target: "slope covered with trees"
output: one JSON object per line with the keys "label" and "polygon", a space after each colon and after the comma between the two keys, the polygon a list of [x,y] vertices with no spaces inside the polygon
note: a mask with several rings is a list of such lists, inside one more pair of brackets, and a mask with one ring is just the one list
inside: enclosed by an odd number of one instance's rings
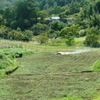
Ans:
{"label": "slope covered with trees", "polygon": [[[7,0],[3,1],[0,1],[6,4],[5,2],[10,2],[11,4],[12,5],[0,7],[4,9],[0,9],[0,20],[1,24],[0,31],[0,37],[3,38],[19,40],[28,41],[32,40],[32,36],[37,36],[37,34],[39,38],[45,37],[45,39],[50,38],[55,38],[61,37],[68,40],[67,41],[67,42],[71,42],[76,37],[81,37],[86,36],[86,39],[84,43],[87,47],[88,46],[96,47],[100,45],[99,41],[100,29],[99,31],[100,23],[100,18],[99,20],[100,12],[100,0],[94,0],[96,1],[90,0],[46,0],[23,0],[19,1],[15,0]],[[58,16],[60,17],[60,21],[52,21],[51,22],[50,17]],[[65,44],[70,44],[71,46],[71,43],[67,43]],[[94,43],[93,41],[94,39],[95,41]],[[89,43],[92,41],[93,43]]]}

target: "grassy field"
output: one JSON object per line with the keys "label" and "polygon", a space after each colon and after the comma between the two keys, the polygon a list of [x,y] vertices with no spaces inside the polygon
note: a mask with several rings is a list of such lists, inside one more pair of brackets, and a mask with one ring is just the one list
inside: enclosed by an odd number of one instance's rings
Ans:
{"label": "grassy field", "polygon": [[[86,48],[83,46],[83,44],[84,38],[75,38],[76,45],[74,46],[68,46],[64,43],[62,43],[59,45],[55,46],[54,43],[51,45],[52,44],[48,45],[42,45],[44,44],[41,45],[36,42],[31,41],[33,42],[28,42],[14,41],[5,40],[1,40],[1,44],[0,47],[3,47],[1,46],[6,47],[4,46],[9,47],[22,47],[28,49],[30,49],[36,52],[50,52],[65,51],[71,51],[77,49],[81,48],[80,49]],[[55,41],[51,41],[53,42]]]}
{"label": "grassy field", "polygon": [[[100,91],[100,77],[99,79],[100,72],[87,72],[81,73],[80,71],[92,70],[92,67],[93,63],[100,59],[100,50],[99,48],[95,49],[91,49],[91,51],[83,53],[70,55],[56,55],[55,53],[60,50],[67,51],[71,50],[72,51],[76,49],[77,48],[71,47],[67,49],[66,47],[64,48],[60,48],[61,46],[54,47],[54,49],[53,50],[53,46],[47,46],[48,53],[47,50],[45,53],[44,50],[45,46],[41,45],[43,46],[37,45],[39,46],[38,51],[39,49],[38,53],[33,54],[22,58],[17,59],[17,61],[22,63],[22,66],[15,72],[9,76],[4,78],[0,80],[0,100],[96,100],[95,97],[96,99],[99,95]],[[28,43],[23,43],[23,46],[27,48],[29,47],[30,48],[33,50],[37,49],[35,47],[36,45],[30,43],[30,47]],[[11,45],[11,42],[8,43]],[[49,50],[50,48],[50,52]]]}

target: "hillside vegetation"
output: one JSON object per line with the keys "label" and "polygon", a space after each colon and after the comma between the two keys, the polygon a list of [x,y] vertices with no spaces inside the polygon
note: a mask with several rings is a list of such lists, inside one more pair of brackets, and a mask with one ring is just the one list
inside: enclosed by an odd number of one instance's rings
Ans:
{"label": "hillside vegetation", "polygon": [[[0,9],[0,37],[6,39],[29,42],[30,41],[35,40],[41,44],[46,44],[50,39],[54,39],[56,41],[57,38],[65,39],[64,43],[69,46],[71,45],[75,45],[75,43],[74,39],[80,37],[85,37],[85,39],[83,43],[84,46],[97,47],[99,47],[100,45],[100,29],[99,31],[100,23],[99,16],[100,10],[99,5],[100,7],[100,1],[98,0],[93,1],[91,0],[77,0],[75,1],[71,0],[67,1],[61,0],[54,0],[56,1],[50,0],[26,0],[22,0],[17,2],[16,0],[12,1],[10,0],[11,3],[16,2],[11,6],[5,7],[7,8]],[[58,17],[61,19],[59,20],[61,21],[49,19],[53,17]],[[4,0],[6,1],[0,1],[3,2],[8,2],[8,0]]]}
{"label": "hillside vegetation", "polygon": [[20,57],[32,54],[34,52],[32,50],[28,50],[21,48],[0,48],[0,78],[7,76],[6,72],[12,70],[17,67],[21,66],[21,63],[17,62],[16,63],[16,58],[20,58]]}

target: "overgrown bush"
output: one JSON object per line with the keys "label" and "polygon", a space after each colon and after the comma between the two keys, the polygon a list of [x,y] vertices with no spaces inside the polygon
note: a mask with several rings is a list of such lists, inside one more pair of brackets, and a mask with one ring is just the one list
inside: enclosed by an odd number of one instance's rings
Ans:
{"label": "overgrown bush", "polygon": [[82,37],[84,37],[86,35],[86,31],[84,30],[80,30],[79,32],[79,36]]}
{"label": "overgrown bush", "polygon": [[74,38],[73,36],[67,36],[65,41],[66,45],[70,46],[74,44],[75,43]]}
{"label": "overgrown bush", "polygon": [[95,47],[99,47],[100,43],[99,45],[99,37],[98,36],[94,34],[91,34],[87,36],[84,42],[84,43],[86,46]]}
{"label": "overgrown bush", "polygon": [[47,33],[42,33],[35,38],[38,43],[42,44],[46,44],[48,42],[49,38]]}
{"label": "overgrown bush", "polygon": [[64,42],[63,39],[57,38],[55,39],[51,39],[48,43],[49,45],[56,46],[60,45]]}
{"label": "overgrown bush", "polygon": [[73,24],[72,26],[63,28],[60,32],[59,35],[64,38],[68,35],[69,36],[79,37],[79,32],[80,28],[79,25],[75,25]]}
{"label": "overgrown bush", "polygon": [[23,33],[24,35],[22,40],[24,41],[28,41],[27,42],[32,40],[33,36],[33,32],[29,30],[25,30]]}
{"label": "overgrown bush", "polygon": [[22,40],[24,36],[22,33],[15,30],[12,30],[12,31],[8,33],[8,35],[9,39],[14,40]]}

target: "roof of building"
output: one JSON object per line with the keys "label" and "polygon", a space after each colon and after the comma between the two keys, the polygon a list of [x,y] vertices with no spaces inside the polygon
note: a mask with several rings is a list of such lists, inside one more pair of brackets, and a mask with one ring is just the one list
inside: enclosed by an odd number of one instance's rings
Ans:
{"label": "roof of building", "polygon": [[60,17],[51,17],[51,19],[60,19]]}

